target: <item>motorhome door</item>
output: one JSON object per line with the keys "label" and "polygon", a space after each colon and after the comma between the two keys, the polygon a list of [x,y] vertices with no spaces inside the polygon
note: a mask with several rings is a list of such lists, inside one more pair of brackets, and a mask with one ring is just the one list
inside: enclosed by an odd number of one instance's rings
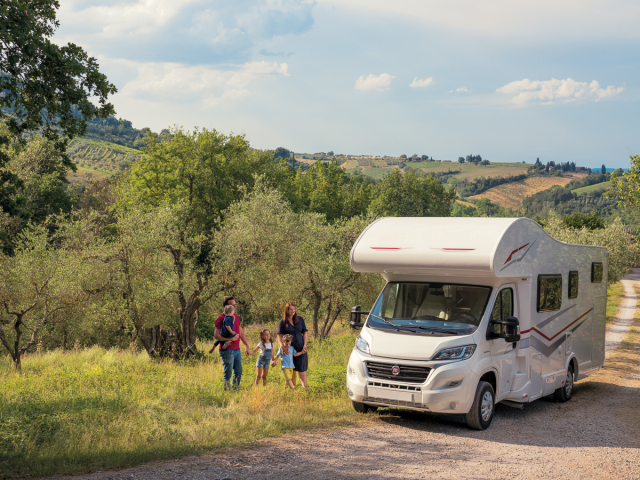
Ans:
{"label": "motorhome door", "polygon": [[[512,342],[507,343],[504,338],[493,338],[489,340],[493,364],[498,374],[496,398],[504,398],[509,394],[512,388],[513,376],[515,365],[515,348]],[[519,318],[514,284],[505,284],[500,287],[492,307],[490,321],[501,321],[510,316],[514,316]],[[504,325],[490,325],[490,330],[494,333],[504,333]]]}

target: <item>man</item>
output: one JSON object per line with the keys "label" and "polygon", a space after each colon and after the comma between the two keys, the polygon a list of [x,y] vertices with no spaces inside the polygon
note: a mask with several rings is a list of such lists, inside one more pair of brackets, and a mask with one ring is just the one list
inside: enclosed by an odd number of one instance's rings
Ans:
{"label": "man", "polygon": [[223,309],[228,305],[234,306],[234,324],[233,331],[238,333],[231,339],[221,336],[222,325],[225,315],[221,314],[216,320],[215,325],[214,338],[223,342],[228,341],[230,342],[226,350],[220,349],[219,351],[223,366],[223,389],[226,390],[233,387],[238,389],[242,374],[242,356],[240,352],[240,339],[245,345],[245,354],[249,356],[249,346],[243,330],[240,325],[239,318],[235,310],[236,301],[234,297],[225,297],[223,304]]}

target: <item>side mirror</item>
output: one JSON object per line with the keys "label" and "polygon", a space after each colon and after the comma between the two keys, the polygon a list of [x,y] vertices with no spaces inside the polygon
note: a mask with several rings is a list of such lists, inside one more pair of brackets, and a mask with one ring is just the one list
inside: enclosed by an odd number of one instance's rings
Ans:
{"label": "side mirror", "polygon": [[519,321],[516,317],[510,316],[506,316],[503,321],[496,320],[490,322],[490,331],[492,325],[504,325],[504,333],[490,333],[491,338],[504,338],[507,343],[516,342],[520,340],[520,328]]}
{"label": "side mirror", "polygon": [[364,327],[364,322],[362,322],[361,315],[366,314],[368,315],[371,312],[365,311],[361,311],[360,305],[352,307],[350,315],[350,326],[355,329]]}

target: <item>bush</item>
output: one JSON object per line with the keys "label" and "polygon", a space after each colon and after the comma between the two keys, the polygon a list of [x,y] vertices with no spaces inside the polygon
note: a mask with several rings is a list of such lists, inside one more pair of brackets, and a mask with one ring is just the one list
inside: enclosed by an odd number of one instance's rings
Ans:
{"label": "bush", "polygon": [[569,227],[553,212],[546,220],[544,228],[555,239],[569,243],[587,245],[605,246],[609,253],[608,266],[609,264],[608,278],[609,284],[614,283],[629,272],[631,268],[640,262],[640,248],[619,219],[615,219],[612,223],[601,229],[589,230],[585,227],[578,229]]}

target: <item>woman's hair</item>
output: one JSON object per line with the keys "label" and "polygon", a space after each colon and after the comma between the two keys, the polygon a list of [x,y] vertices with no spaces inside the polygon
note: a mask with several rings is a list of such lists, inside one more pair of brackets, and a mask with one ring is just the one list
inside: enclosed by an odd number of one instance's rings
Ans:
{"label": "woman's hair", "polygon": [[294,305],[291,301],[285,305],[285,306],[283,319],[285,323],[293,326],[297,326],[298,324],[298,319],[297,312],[293,315],[291,320],[290,321],[288,313],[289,307],[294,307],[295,309],[295,303]]}
{"label": "woman's hair", "polygon": [[269,329],[265,328],[261,329],[259,334],[260,338],[260,341],[264,344],[268,343],[272,341]]}
{"label": "woman's hair", "polygon": [[283,343],[291,343],[293,338],[293,336],[289,334],[287,334],[283,336]]}

